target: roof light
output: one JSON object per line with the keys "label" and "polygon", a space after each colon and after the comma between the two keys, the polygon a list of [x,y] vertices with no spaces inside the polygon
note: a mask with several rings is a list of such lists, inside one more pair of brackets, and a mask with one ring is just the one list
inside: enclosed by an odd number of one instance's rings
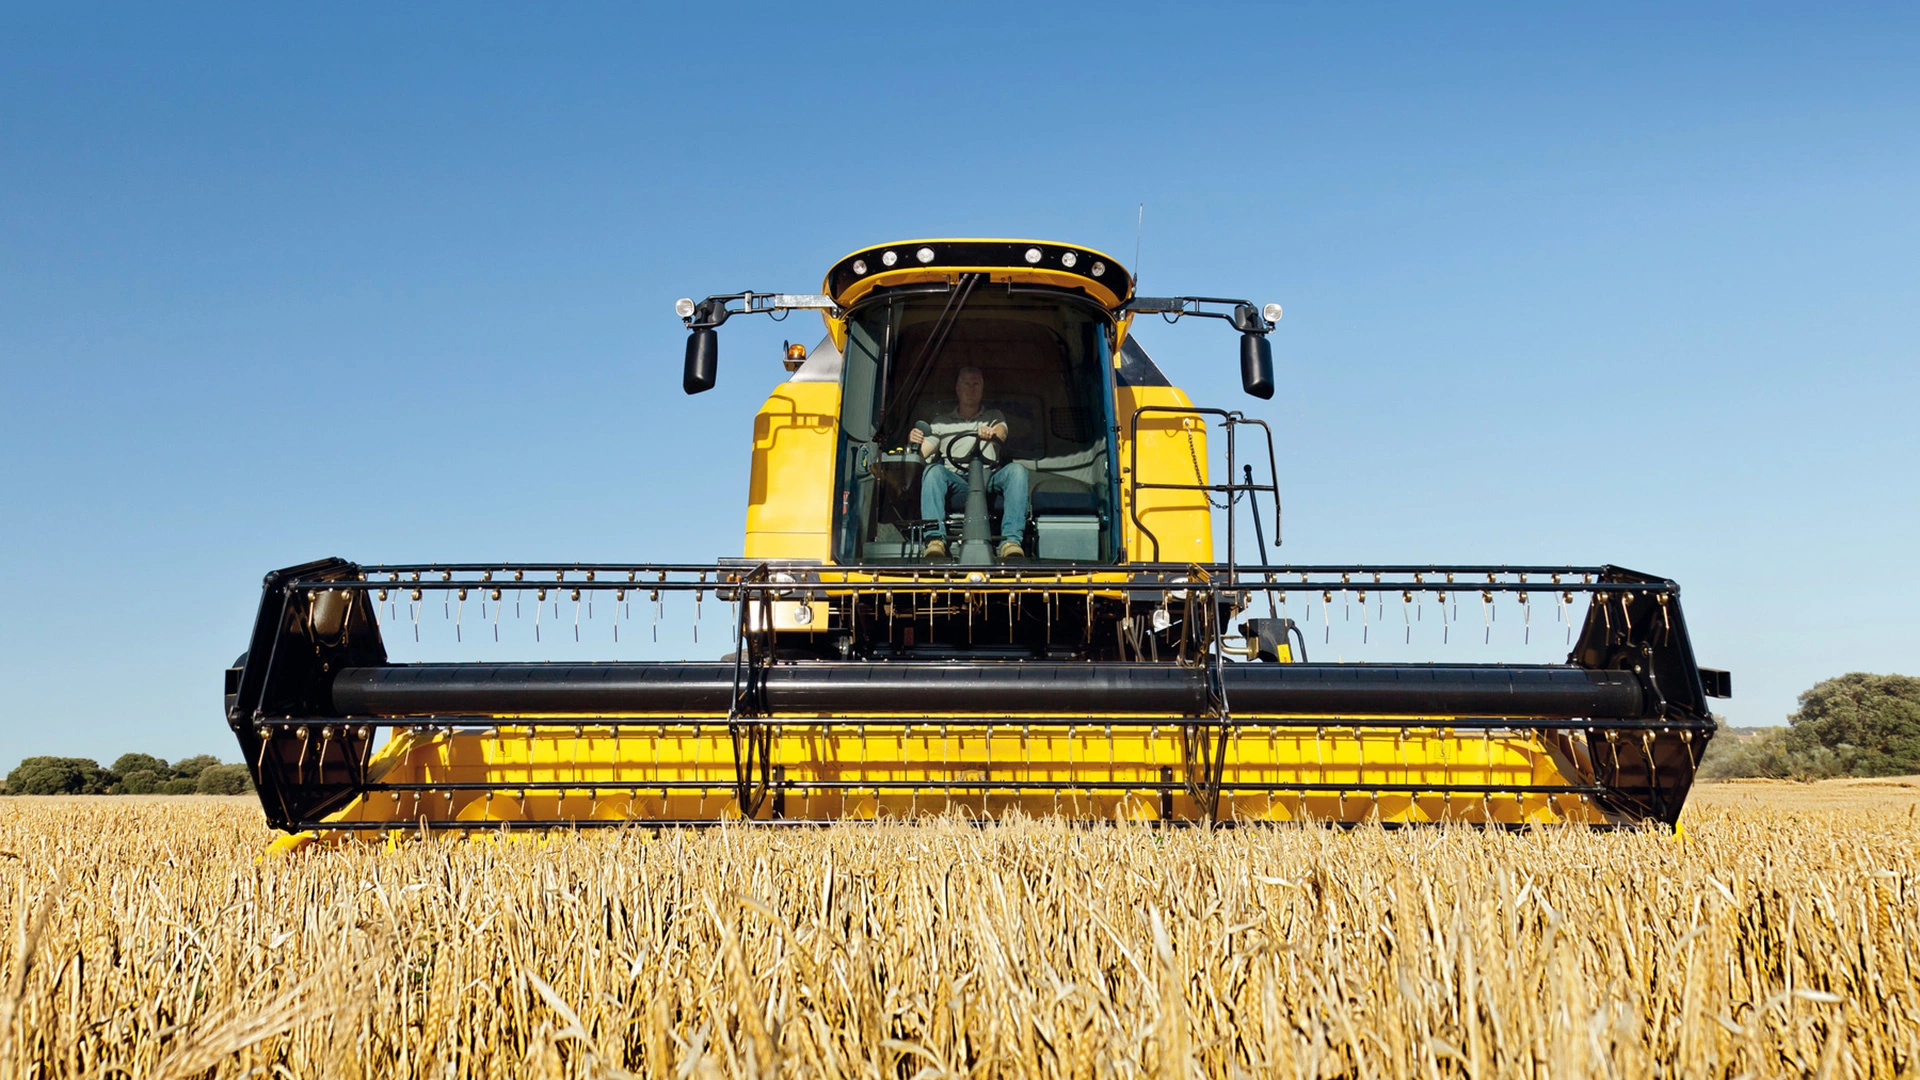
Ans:
{"label": "roof light", "polygon": [[864,275],[867,271],[868,267],[864,260],[856,259],[852,264],[852,269],[856,275]]}
{"label": "roof light", "polygon": [[680,298],[675,301],[674,308],[677,316],[683,319],[691,318],[695,310],[695,303],[689,298]]}
{"label": "roof light", "polygon": [[1029,247],[1025,253],[1025,260],[1030,264],[1036,264],[1042,259],[1042,253],[1040,249],[1036,247]]}
{"label": "roof light", "polygon": [[1074,267],[1077,263],[1078,258],[1076,253],[1072,251],[1065,251],[1061,257],[1061,262],[1063,266],[1070,269]]}
{"label": "roof light", "polygon": [[1267,322],[1272,323],[1276,323],[1280,321],[1282,317],[1283,310],[1281,305],[1277,303],[1269,303],[1264,306],[1262,314]]}
{"label": "roof light", "polygon": [[1090,269],[1091,275],[1097,278],[1103,276],[1106,270],[1104,262],[1095,260]]}
{"label": "roof light", "polygon": [[929,247],[922,247],[917,250],[916,255],[917,260],[923,264],[931,263],[935,256],[934,250]]}
{"label": "roof light", "polygon": [[898,262],[898,256],[896,252],[892,250],[886,250],[881,257],[882,264],[887,267],[892,267]]}

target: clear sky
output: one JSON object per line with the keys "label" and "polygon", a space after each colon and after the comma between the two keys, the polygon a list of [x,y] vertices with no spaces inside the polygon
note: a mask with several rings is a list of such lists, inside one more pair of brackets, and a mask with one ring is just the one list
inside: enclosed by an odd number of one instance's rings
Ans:
{"label": "clear sky", "polygon": [[675,297],[741,289],[808,291],[846,250],[907,235],[1031,235],[1091,244],[1131,261],[1143,201],[1142,290],[1280,300],[1280,395],[1265,405],[1238,393],[1232,335],[1207,327],[1145,327],[1141,337],[1196,400],[1254,409],[1282,431],[1289,561],[1614,562],[1679,580],[1702,663],[1734,670],[1733,722],[1779,724],[1813,681],[1852,670],[1920,674],[1916,308],[1920,286],[1920,8],[1825,5],[1201,6],[895,5],[875,10],[804,5],[569,8],[11,5],[0,16],[0,770],[26,754],[235,753],[219,709],[220,670],[243,648],[264,571],[322,556],[393,560],[704,560],[740,552],[751,414],[776,379],[781,338],[817,339],[819,324],[730,323],[717,391],[682,397]]}

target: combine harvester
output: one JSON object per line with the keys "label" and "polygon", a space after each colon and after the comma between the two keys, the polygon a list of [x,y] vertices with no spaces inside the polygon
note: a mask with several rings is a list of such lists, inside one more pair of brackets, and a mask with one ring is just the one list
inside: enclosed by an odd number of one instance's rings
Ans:
{"label": "combine harvester", "polygon": [[[1278,486],[1268,425],[1241,412],[1193,406],[1129,333],[1138,316],[1221,318],[1239,333],[1243,389],[1262,400],[1275,394],[1269,339],[1281,310],[1226,298],[1136,296],[1128,271],[1100,251],[1056,242],[927,239],[861,249],[831,266],[821,294],[737,293],[676,304],[689,331],[683,388],[694,395],[716,384],[718,328],[736,315],[818,310],[828,335],[812,352],[789,345],[787,371],[755,418],[744,558],[706,565],[564,564],[359,565],[333,558],[270,573],[249,648],[227,675],[226,711],[272,825],[294,834],[343,836],[372,831],[820,822],[957,812],[1208,823],[1246,821],[1675,824],[1713,728],[1707,698],[1728,695],[1729,675],[1696,666],[1674,582],[1612,566],[1280,566],[1267,563],[1264,511],[1279,542]],[[428,639],[499,652],[508,638],[532,629],[547,649],[632,648],[656,639],[668,610],[728,622],[688,659],[394,662],[388,650]],[[1495,647],[1495,630],[1561,662],[1436,662],[1410,654],[1428,643],[1478,655]],[[1393,655],[1388,662],[1327,662],[1336,630]],[[1225,559],[1216,551],[1214,510],[1224,510]]]}

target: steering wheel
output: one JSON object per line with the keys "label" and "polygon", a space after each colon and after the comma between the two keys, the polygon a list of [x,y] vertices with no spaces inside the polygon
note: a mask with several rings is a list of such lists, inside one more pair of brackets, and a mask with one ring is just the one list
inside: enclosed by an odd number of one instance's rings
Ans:
{"label": "steering wheel", "polygon": [[990,466],[998,463],[1000,455],[997,440],[981,439],[975,432],[965,432],[947,438],[936,455],[936,459],[943,462],[956,471],[964,472],[964,467],[977,458]]}

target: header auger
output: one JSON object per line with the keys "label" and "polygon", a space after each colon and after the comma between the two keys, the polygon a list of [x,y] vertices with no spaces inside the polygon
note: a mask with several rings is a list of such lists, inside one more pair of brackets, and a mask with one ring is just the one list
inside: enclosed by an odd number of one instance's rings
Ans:
{"label": "header auger", "polygon": [[[1007,240],[926,240],[864,248],[835,263],[820,294],[734,293],[676,305],[690,332],[682,386],[695,394],[716,383],[719,327],[735,314],[818,309],[828,335],[813,352],[790,348],[789,371],[756,418],[744,557],[709,564],[365,565],[330,558],[269,574],[249,650],[228,674],[227,713],[274,826],[293,832],[801,823],[955,812],[986,819],[1014,811],[1106,820],[1673,824],[1714,726],[1706,698],[1728,694],[1728,676],[1696,665],[1674,582],[1614,567],[1277,566],[1267,560],[1265,524],[1281,539],[1277,472],[1267,425],[1237,411],[1194,407],[1129,333],[1136,314],[1220,317],[1240,332],[1243,387],[1262,399],[1276,391],[1269,343],[1280,309],[1226,298],[1135,298],[1129,274],[1105,254],[1073,245]],[[528,646],[547,660],[437,659]],[[1224,440],[1224,480],[1209,476],[1208,436]],[[1225,559],[1214,552],[1214,511],[1224,511]],[[1254,527],[1256,563],[1236,521],[1244,509]],[[1420,648],[1456,649],[1455,663],[1412,654]],[[1350,650],[1385,652],[1380,662],[1350,662]],[[1556,653],[1516,664],[1507,652]]]}

